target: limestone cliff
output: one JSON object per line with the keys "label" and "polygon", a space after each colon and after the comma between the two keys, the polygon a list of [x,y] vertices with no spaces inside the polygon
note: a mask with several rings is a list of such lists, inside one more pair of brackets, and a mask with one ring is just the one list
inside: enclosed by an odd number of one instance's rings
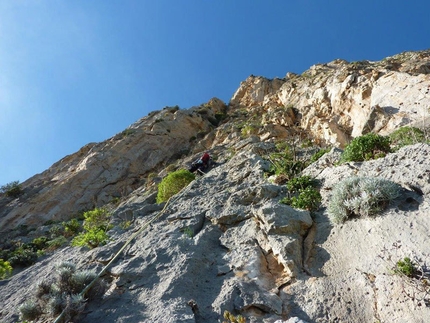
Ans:
{"label": "limestone cliff", "polygon": [[[101,206],[109,206],[113,215],[113,229],[108,232],[112,240],[104,246],[90,249],[66,246],[46,253],[31,267],[15,271],[12,277],[0,282],[0,322],[10,323],[19,321],[18,306],[31,297],[36,282],[51,276],[58,261],[72,261],[80,268],[101,270],[133,233],[158,214],[157,220],[135,238],[103,275],[107,287],[93,300],[89,301],[75,322],[220,322],[224,311],[243,314],[248,322],[425,322],[430,314],[430,297],[419,293],[403,279],[391,271],[394,259],[412,256],[423,264],[429,261],[430,195],[430,146],[424,143],[405,147],[378,160],[338,165],[339,151],[335,149],[302,171],[319,180],[322,206],[315,212],[293,208],[280,202],[288,193],[286,187],[269,181],[267,175],[272,161],[267,157],[278,142],[286,142],[294,147],[297,158],[313,152],[312,148],[298,151],[303,141],[308,146],[343,147],[352,138],[370,132],[388,134],[406,124],[428,129],[430,98],[430,51],[400,53],[379,62],[348,62],[340,60],[314,66],[301,75],[289,73],[282,80],[251,76],[241,84],[227,105],[215,98],[202,105],[183,110],[173,107],[153,112],[104,142],[89,144],[54,164],[47,170],[22,183],[23,194],[16,199],[0,195],[0,232],[3,238],[2,249],[10,242],[25,243],[50,231],[52,223],[73,218],[80,212]],[[358,218],[335,226],[327,218],[327,206],[336,182],[355,175],[387,178],[402,186],[402,194],[380,215],[373,218]],[[163,205],[155,204],[156,184],[170,171],[188,166],[203,150],[208,150],[217,162],[205,176],[198,178],[180,192],[160,215]]]}

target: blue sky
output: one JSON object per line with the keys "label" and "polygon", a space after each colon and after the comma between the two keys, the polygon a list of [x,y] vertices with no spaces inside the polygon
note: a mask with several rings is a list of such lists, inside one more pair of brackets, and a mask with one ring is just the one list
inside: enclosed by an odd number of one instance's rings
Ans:
{"label": "blue sky", "polygon": [[284,76],[288,72],[301,73],[312,65],[342,58],[351,61],[367,59],[377,60],[408,50],[420,50],[430,48],[430,1],[421,1],[269,0],[156,0],[122,1],[104,0],[45,1],[41,0],[0,0],[0,186],[15,180],[23,181],[49,168],[54,162],[78,150],[87,143],[102,141],[125,129],[129,125],[151,111],[174,105],[186,108],[206,102],[214,96],[228,102],[240,83],[252,74],[271,78]]}

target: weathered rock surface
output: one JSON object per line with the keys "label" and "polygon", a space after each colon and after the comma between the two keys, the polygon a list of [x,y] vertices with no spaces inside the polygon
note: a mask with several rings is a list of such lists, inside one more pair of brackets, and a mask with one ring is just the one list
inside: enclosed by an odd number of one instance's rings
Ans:
{"label": "weathered rock surface", "polygon": [[[47,229],[43,222],[69,219],[77,212],[106,204],[116,197],[120,197],[120,204],[112,206],[114,228],[108,232],[113,239],[107,245],[93,249],[65,247],[41,258],[32,266],[0,282],[0,322],[10,323],[19,321],[18,306],[32,296],[37,282],[52,275],[56,263],[71,260],[80,268],[101,270],[134,232],[160,212],[164,205],[156,205],[154,185],[172,169],[185,167],[205,149],[217,158],[217,164],[204,176],[197,179],[177,195],[158,218],[130,244],[103,276],[108,286],[97,298],[88,302],[84,311],[74,322],[220,322],[224,311],[245,315],[247,322],[298,322],[427,322],[430,315],[429,296],[419,293],[391,270],[397,260],[410,257],[423,264],[429,262],[430,194],[430,145],[422,144],[407,147],[378,160],[335,166],[342,150],[335,148],[303,172],[319,179],[322,205],[316,213],[294,209],[279,202],[287,194],[286,187],[270,183],[265,173],[270,165],[262,156],[271,151],[276,141],[287,140],[298,146],[298,140],[308,136],[313,140],[342,146],[352,137],[371,131],[386,134],[404,124],[422,125],[428,119],[429,52],[398,54],[381,62],[346,62],[341,60],[314,66],[301,76],[289,73],[285,79],[270,80],[253,76],[243,82],[234,95],[228,107],[218,99],[212,99],[206,104],[186,110],[167,108],[152,113],[105,142],[88,145],[23,183],[24,194],[15,200],[0,195],[0,234],[28,241]],[[335,184],[350,176],[382,177],[402,185],[402,194],[381,214],[376,217],[351,219],[341,225],[330,224],[326,210]],[[37,229],[24,238],[19,236],[19,225]],[[128,229],[120,226],[125,220],[132,224]]]}
{"label": "weathered rock surface", "polygon": [[153,171],[174,162],[180,157],[189,153],[197,136],[201,136],[212,130],[213,126],[209,120],[212,114],[222,110],[225,106],[219,99],[213,99],[208,103],[204,114],[200,113],[199,109],[179,110],[173,107],[154,112],[133,124],[121,133],[103,142],[96,144],[88,144],[76,153],[65,157],[56,163],[43,173],[34,176],[22,184],[25,194],[17,201],[0,201],[0,232],[5,233],[20,225],[35,225],[51,220],[66,220],[78,212],[106,204],[116,197],[120,197],[128,194],[143,184],[148,174]]}
{"label": "weathered rock surface", "polygon": [[[349,63],[340,59],[326,64],[315,65],[301,75],[289,73],[285,79],[270,80],[252,76],[242,83],[231,100],[235,107],[245,108],[251,113],[265,114],[265,120],[271,120],[270,124],[289,125],[295,121],[286,107],[295,108],[297,117],[300,121],[300,127],[314,137],[327,143],[343,146],[352,138],[370,132],[374,132],[386,135],[401,126],[412,124],[423,127],[429,125],[430,87],[430,76],[427,69],[430,64],[430,56],[428,51],[414,53],[410,52],[397,55],[380,62],[365,61]],[[284,111],[281,118],[278,111]]]}

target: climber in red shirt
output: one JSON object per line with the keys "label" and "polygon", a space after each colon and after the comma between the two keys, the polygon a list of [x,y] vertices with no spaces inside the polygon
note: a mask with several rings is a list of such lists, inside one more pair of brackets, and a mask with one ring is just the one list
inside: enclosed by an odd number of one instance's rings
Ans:
{"label": "climber in red shirt", "polygon": [[211,160],[211,158],[208,152],[205,152],[199,159],[192,163],[191,167],[189,169],[190,172],[194,172],[198,170],[198,171],[203,172],[209,168]]}

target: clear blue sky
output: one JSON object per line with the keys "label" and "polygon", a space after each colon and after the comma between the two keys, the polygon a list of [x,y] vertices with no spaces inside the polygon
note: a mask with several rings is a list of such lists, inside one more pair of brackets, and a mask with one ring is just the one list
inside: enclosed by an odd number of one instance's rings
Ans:
{"label": "clear blue sky", "polygon": [[154,110],[173,105],[186,108],[206,102],[214,96],[228,102],[240,83],[252,74],[271,78],[284,76],[288,71],[300,73],[317,63],[322,63],[341,58],[351,61],[367,59],[377,60],[408,50],[422,50],[430,47],[430,1],[335,0],[136,0],[71,0],[67,1],[47,0],[0,0],[0,186],[15,180],[23,181],[45,170],[61,158],[76,151],[89,142],[100,142],[123,130],[130,124]]}

